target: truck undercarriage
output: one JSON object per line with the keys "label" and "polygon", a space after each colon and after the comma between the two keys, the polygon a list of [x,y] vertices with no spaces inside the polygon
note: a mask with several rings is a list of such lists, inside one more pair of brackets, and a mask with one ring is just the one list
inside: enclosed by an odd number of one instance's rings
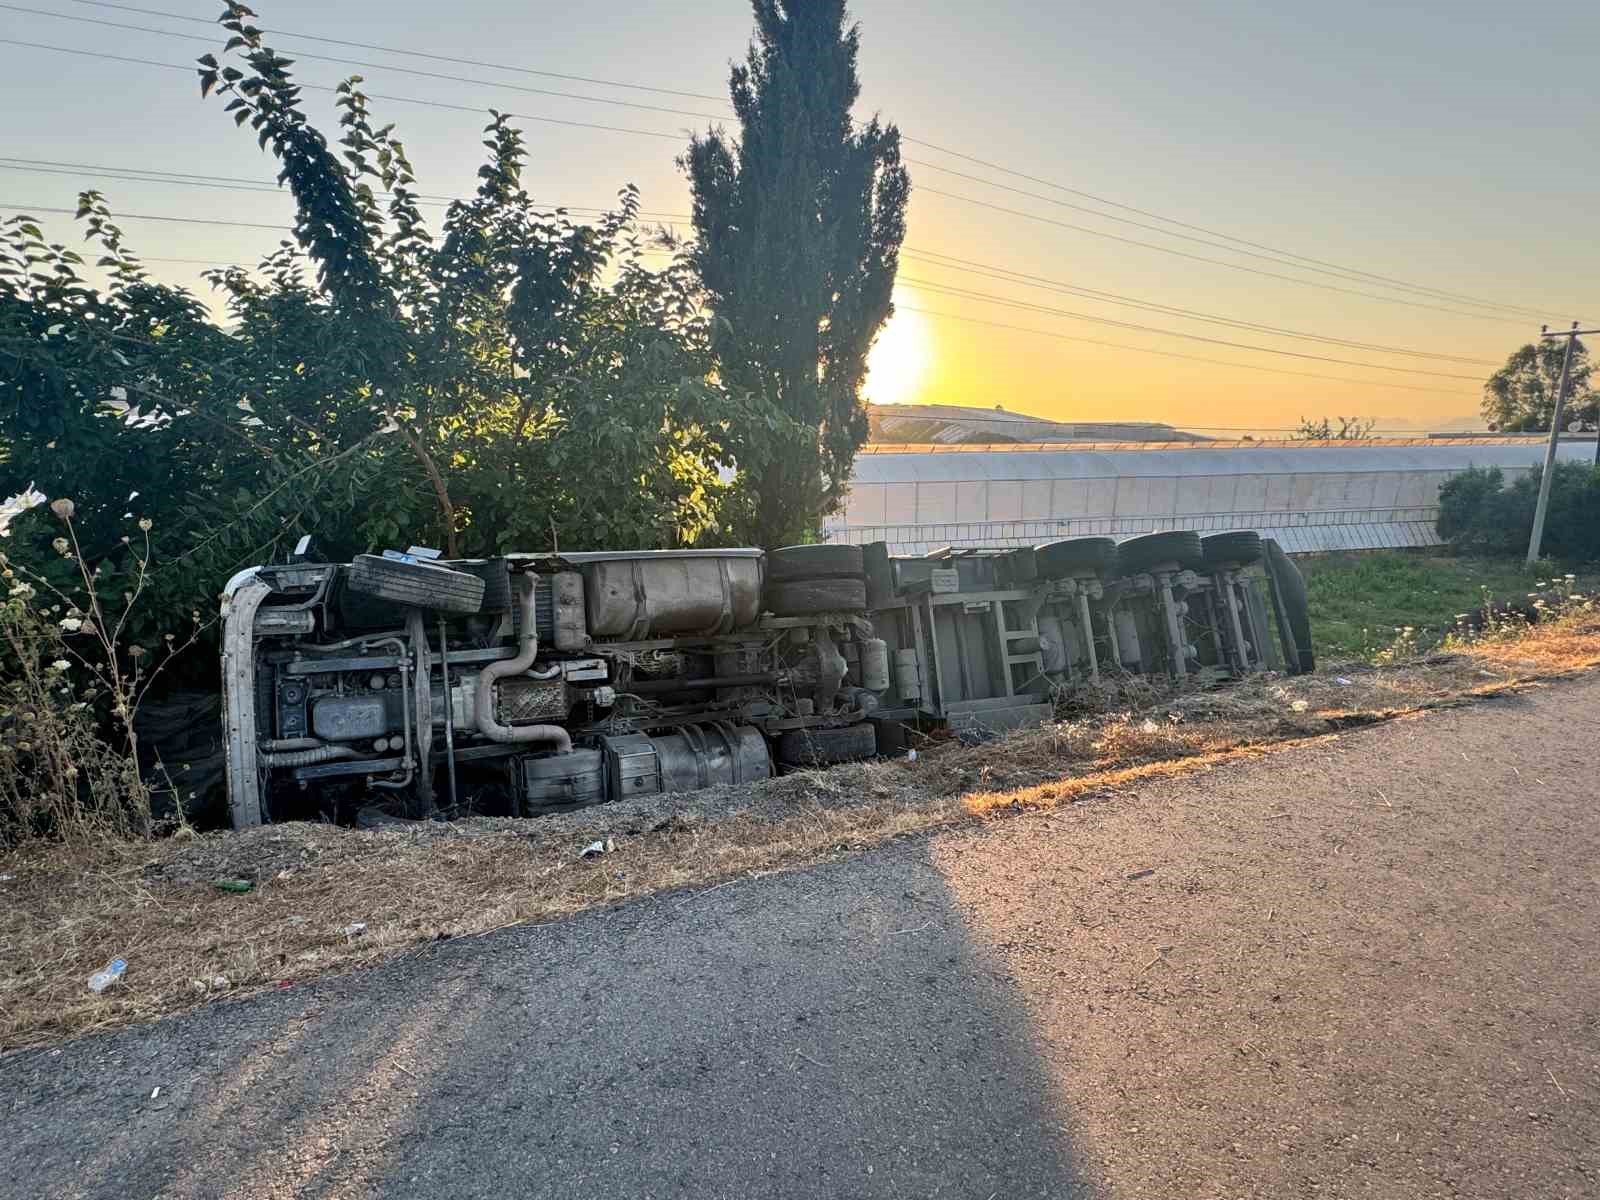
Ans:
{"label": "truck undercarriage", "polygon": [[224,601],[223,695],[230,822],[236,827],[292,819],[356,820],[366,811],[413,818],[472,813],[529,816],[611,800],[763,779],[779,771],[869,758],[902,749],[907,728],[1009,728],[1047,718],[1061,690],[1129,672],[1213,681],[1283,665],[1309,667],[1309,636],[1297,571],[1253,534],[1168,533],[1137,539],[1079,538],[1026,550],[942,551],[915,558],[891,557],[882,544],[796,546],[766,554],[754,549],[511,555],[484,560],[442,562],[416,550],[334,564],[294,563],[253,568],[232,582]]}

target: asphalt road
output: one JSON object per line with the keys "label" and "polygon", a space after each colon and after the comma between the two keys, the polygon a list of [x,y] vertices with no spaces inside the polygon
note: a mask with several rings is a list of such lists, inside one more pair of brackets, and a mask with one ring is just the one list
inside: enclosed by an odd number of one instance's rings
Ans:
{"label": "asphalt road", "polygon": [[0,1058],[0,1195],[22,1197],[971,1197],[1569,1197],[1600,1195],[1600,815],[1591,765],[1600,683],[1590,682],[1384,727],[1052,813],[896,844],[819,867],[438,946],[367,972],[205,1008],[155,1025]]}

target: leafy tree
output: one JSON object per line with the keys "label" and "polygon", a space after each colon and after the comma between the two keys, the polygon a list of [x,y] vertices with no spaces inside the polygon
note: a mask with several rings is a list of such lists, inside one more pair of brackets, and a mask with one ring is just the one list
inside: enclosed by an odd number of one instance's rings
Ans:
{"label": "leafy tree", "polygon": [[[1436,526],[1439,536],[1460,552],[1519,557],[1527,549],[1543,468],[1524,473],[1507,486],[1499,468],[1472,468],[1449,479],[1440,490],[1440,511]],[[1564,461],[1556,463],[1542,547],[1547,555],[1564,561],[1594,561],[1600,558],[1600,471],[1583,462]]]}
{"label": "leafy tree", "polygon": [[[779,413],[718,377],[709,318],[694,266],[683,253],[659,271],[644,266],[652,238],[636,225],[637,193],[625,188],[614,212],[587,226],[535,207],[523,187],[523,137],[498,113],[487,127],[477,193],[450,206],[436,233],[420,215],[411,165],[392,126],[375,127],[357,77],[340,86],[338,152],[304,114],[289,62],[266,45],[249,9],[230,3],[221,19],[234,60],[200,59],[200,82],[275,155],[296,205],[294,236],[252,270],[231,267],[208,276],[227,304],[227,325],[219,327],[194,295],[150,281],[97,193],[85,193],[78,212],[111,280],[105,289],[88,284],[79,254],[44,240],[36,222],[17,217],[0,227],[0,497],[35,483],[46,495],[75,498],[84,557],[96,563],[98,587],[127,591],[126,513],[153,520],[144,620],[185,631],[238,567],[269,559],[308,532],[328,558],[417,541],[465,556],[517,548],[675,546],[718,535],[731,489],[719,480],[738,446],[793,433]],[[50,522],[29,517],[17,523],[6,552],[61,573]]]}
{"label": "leafy tree", "polygon": [[[681,544],[712,524],[725,439],[749,414],[713,376],[708,321],[699,309],[690,264],[681,258],[663,272],[646,271],[635,223],[637,195],[627,189],[619,210],[594,226],[574,225],[562,213],[539,214],[522,186],[523,136],[499,113],[485,132],[488,156],[475,197],[450,205],[436,246],[417,210],[410,165],[390,126],[374,129],[357,79],[340,86],[343,163],[305,119],[287,61],[266,46],[248,8],[230,2],[222,22],[249,73],[202,57],[201,89],[229,96],[228,109],[277,155],[297,205],[296,241],[317,267],[324,371],[342,384],[337,391],[397,432],[434,501],[437,536],[451,554],[504,547],[537,531],[537,545],[547,545],[556,517],[568,517],[568,544]],[[379,205],[374,180],[389,193],[387,214]],[[492,528],[475,517],[492,511]]]}
{"label": "leafy tree", "polygon": [[745,63],[731,70],[730,94],[740,127],[737,141],[718,129],[694,138],[681,164],[690,176],[697,243],[692,254],[721,327],[715,351],[722,380],[771,404],[797,428],[757,428],[733,445],[741,480],[740,530],[767,546],[798,540],[842,500],[855,453],[868,435],[860,393],[871,343],[889,316],[910,184],[901,162],[898,129],[873,119],[857,127],[850,115],[858,93],[859,28],[848,25],[844,0],[753,0],[756,33]]}
{"label": "leafy tree", "polygon": [[[1565,347],[1562,338],[1523,345],[1485,382],[1481,411],[1490,428],[1509,432],[1548,431],[1558,390]],[[1592,368],[1586,347],[1579,338],[1574,340],[1565,419],[1594,425],[1600,405],[1600,397],[1589,384]]]}
{"label": "leafy tree", "polygon": [[[1329,418],[1325,417],[1318,420],[1301,418],[1299,426],[1293,436],[1295,440],[1360,440],[1369,436],[1376,423],[1372,418],[1346,417]],[[1334,419],[1340,423],[1336,429],[1333,424]]]}
{"label": "leafy tree", "polygon": [[[48,495],[74,497],[81,553],[96,566],[95,582],[108,597],[132,590],[139,567],[123,540],[136,517],[152,518],[161,566],[146,580],[145,602],[130,632],[142,636],[157,627],[150,614],[167,614],[166,627],[186,628],[192,611],[213,609],[216,590],[243,557],[270,552],[275,533],[316,501],[323,480],[310,473],[318,451],[289,432],[255,419],[241,407],[245,394],[219,364],[232,361],[235,341],[209,321],[205,308],[191,294],[150,282],[113,222],[102,196],[90,191],[80,198],[79,214],[112,280],[105,290],[93,288],[80,276],[83,257],[59,244],[46,244],[36,224],[24,216],[7,220],[0,238],[0,425],[4,459],[0,464],[0,493],[11,496],[32,483]],[[47,519],[19,521],[8,549],[62,587],[77,588],[76,569],[49,548],[59,530]]]}

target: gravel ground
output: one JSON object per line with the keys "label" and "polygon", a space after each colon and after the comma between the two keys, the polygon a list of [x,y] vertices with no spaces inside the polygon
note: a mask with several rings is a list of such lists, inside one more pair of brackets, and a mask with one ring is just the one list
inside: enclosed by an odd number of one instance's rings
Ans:
{"label": "gravel ground", "polygon": [[910,839],[820,867],[662,897],[414,952],[376,969],[195,1011],[156,1024],[0,1058],[0,1196],[621,1196],[1282,1197],[1582,1197],[1600,1192],[1600,976],[1592,950],[1600,920],[1600,821],[1590,769],[1571,741],[1600,717],[1600,680],[1391,724],[1071,807]]}

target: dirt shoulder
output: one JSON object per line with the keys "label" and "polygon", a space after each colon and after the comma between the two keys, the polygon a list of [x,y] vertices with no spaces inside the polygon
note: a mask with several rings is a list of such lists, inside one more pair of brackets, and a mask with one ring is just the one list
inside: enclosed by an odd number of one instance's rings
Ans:
{"label": "dirt shoulder", "polygon": [[[37,848],[0,858],[0,1049],[10,1049],[156,1017],[240,991],[275,987],[373,963],[425,944],[680,888],[705,889],[739,878],[845,856],[899,836],[1116,796],[1127,787],[1338,735],[1344,730],[1544,685],[1600,666],[1600,617],[1584,615],[1429,660],[1379,670],[1354,666],[1294,679],[1264,678],[1222,691],[1123,698],[1114,711],[1082,716],[979,746],[930,742],[916,758],[793,775],[750,786],[623,803],[532,821],[478,820],[374,832],[292,824],[140,844]],[[127,977],[102,997],[86,991],[87,975],[115,956],[128,960]],[[219,890],[217,880],[245,880],[252,889],[242,894]],[[593,841],[610,842],[609,852],[582,859],[580,850]]]}

